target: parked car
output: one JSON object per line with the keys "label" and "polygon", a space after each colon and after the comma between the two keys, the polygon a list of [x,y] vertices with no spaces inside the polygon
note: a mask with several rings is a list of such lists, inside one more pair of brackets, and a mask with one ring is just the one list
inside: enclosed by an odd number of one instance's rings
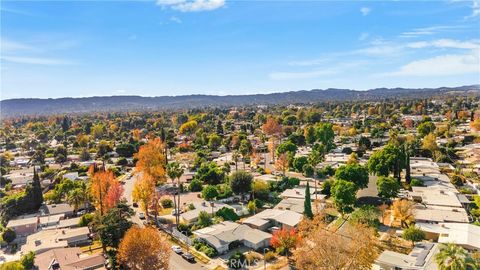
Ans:
{"label": "parked car", "polygon": [[173,247],[172,245],[172,250],[177,254],[182,254],[183,252],[180,246],[174,245]]}
{"label": "parked car", "polygon": [[188,261],[193,263],[194,261],[195,263],[195,259],[194,257],[191,253],[187,252],[185,253],[184,253],[180,256],[183,256],[181,257]]}
{"label": "parked car", "polygon": [[[171,215],[175,216],[178,215],[176,209],[173,209],[171,213]],[[182,212],[182,210],[180,210],[179,213],[180,215]]]}
{"label": "parked car", "polygon": [[138,203],[137,202],[133,202],[133,207],[136,208],[138,207]]}
{"label": "parked car", "polygon": [[145,220],[145,214],[142,212],[139,213],[139,218],[143,220],[144,218]]}

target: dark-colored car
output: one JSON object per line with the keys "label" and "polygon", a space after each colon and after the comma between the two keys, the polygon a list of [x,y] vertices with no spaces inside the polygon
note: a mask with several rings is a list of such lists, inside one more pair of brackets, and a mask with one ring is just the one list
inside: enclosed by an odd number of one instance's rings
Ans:
{"label": "dark-colored car", "polygon": [[137,202],[133,202],[133,207],[136,208],[138,207],[138,203]]}
{"label": "dark-colored car", "polygon": [[183,256],[181,257],[188,261],[192,263],[195,262],[195,258],[194,257],[191,253],[187,252],[184,253],[180,256]]}

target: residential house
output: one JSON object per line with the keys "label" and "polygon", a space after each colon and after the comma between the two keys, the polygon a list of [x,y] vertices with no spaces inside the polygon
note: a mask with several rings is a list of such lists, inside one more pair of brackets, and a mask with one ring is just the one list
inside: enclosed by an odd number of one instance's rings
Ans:
{"label": "residential house", "polygon": [[257,250],[269,246],[272,235],[263,231],[249,227],[249,226],[229,221],[225,221],[199,230],[193,231],[193,234],[202,241],[213,247],[221,254],[225,253],[241,244],[247,247]]}
{"label": "residential house", "polygon": [[79,227],[81,228],[65,229],[42,230],[33,234],[29,235],[26,240],[26,244],[21,248],[24,253],[26,252],[33,251],[39,254],[55,248],[63,248],[70,247],[79,246],[87,244],[91,242],[90,236],[90,232],[88,227]]}
{"label": "residential house", "polygon": [[40,225],[40,218],[37,216],[32,216],[28,217],[22,217],[15,219],[10,220],[7,224],[6,227],[11,229],[14,230],[18,237],[19,236],[26,236],[35,233],[38,229]]}
{"label": "residential house", "polygon": [[380,255],[376,260],[372,267],[373,270],[436,270],[437,266],[435,262],[434,257],[438,252],[438,248],[437,244],[431,243],[418,243],[408,255],[388,250],[383,251]]}
{"label": "residential house", "polygon": [[35,269],[42,270],[87,270],[91,270],[96,269],[103,268],[105,263],[105,258],[100,254],[91,255],[83,254],[79,247],[72,248],[60,248],[52,249],[46,252],[36,255],[34,262]]}
{"label": "residential house", "polygon": [[426,239],[430,239],[436,241],[439,243],[454,243],[465,248],[465,249],[473,251],[480,251],[480,226],[472,224],[464,223],[440,223],[436,224],[426,223],[418,223],[416,224],[426,235]]}
{"label": "residential house", "polygon": [[73,216],[73,207],[66,203],[61,203],[59,204],[52,204],[42,205],[40,208],[40,212],[44,215],[56,215],[63,214],[65,217],[69,217]]}
{"label": "residential house", "polygon": [[275,227],[289,229],[296,227],[301,220],[303,216],[302,214],[291,210],[273,209],[267,209],[259,213],[244,220],[242,223],[248,225],[253,228],[261,230],[266,230],[270,228]]}

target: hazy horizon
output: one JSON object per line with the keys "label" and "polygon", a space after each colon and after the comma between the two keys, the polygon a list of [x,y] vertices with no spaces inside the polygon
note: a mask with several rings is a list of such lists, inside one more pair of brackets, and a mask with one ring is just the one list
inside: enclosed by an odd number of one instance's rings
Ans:
{"label": "hazy horizon", "polygon": [[[333,88],[317,89],[309,89],[289,90],[283,91],[261,92],[256,93],[234,94],[193,94],[171,95],[162,95],[152,96],[136,94],[121,94],[103,95],[81,96],[70,96],[48,97],[30,97],[10,98],[4,99],[0,97],[0,101],[22,99],[40,99],[44,100],[53,99],[66,99],[70,98],[74,99],[87,98],[97,98],[120,97],[127,97],[131,96],[148,98],[167,97],[199,96],[205,95],[206,96],[218,96],[222,97],[229,96],[240,96],[259,95],[278,94],[292,92],[309,91],[313,91],[318,90],[323,91],[332,89],[333,90],[348,90],[357,91],[361,92],[374,90],[379,89],[388,89],[403,88],[405,87],[379,87],[368,89],[357,89],[337,88]],[[450,86],[430,87],[417,87],[405,88],[406,89],[426,89],[447,88],[451,88],[469,86],[480,86],[477,84],[468,84],[466,85],[454,85]]]}
{"label": "hazy horizon", "polygon": [[336,2],[328,1],[306,2],[243,2],[223,0],[159,0],[140,2],[80,2],[76,1],[52,2],[1,2],[1,100],[16,98],[46,98],[124,95],[156,96],[202,94],[211,95],[253,94],[329,88],[367,89],[387,87],[426,88],[480,84],[480,5],[478,1],[389,2],[365,1]]}

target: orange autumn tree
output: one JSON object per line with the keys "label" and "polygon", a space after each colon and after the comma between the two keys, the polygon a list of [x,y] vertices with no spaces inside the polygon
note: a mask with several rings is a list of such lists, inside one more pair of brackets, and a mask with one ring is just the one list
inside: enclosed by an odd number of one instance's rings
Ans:
{"label": "orange autumn tree", "polygon": [[344,224],[341,231],[335,231],[328,229],[324,214],[315,215],[314,220],[304,219],[299,225],[299,233],[302,237],[301,241],[293,252],[294,257],[297,269],[302,270],[312,270],[323,269],[327,270],[346,269],[370,270],[372,264],[378,256],[380,252],[378,238],[377,240],[375,229],[359,223],[352,223],[348,222]]}
{"label": "orange autumn tree", "polygon": [[150,206],[156,197],[155,190],[155,182],[153,178],[147,174],[143,174],[141,178],[135,182],[132,193],[133,200],[140,203],[141,208],[145,213],[147,218],[149,218],[148,211],[149,206]]}
{"label": "orange autumn tree", "polygon": [[297,244],[301,241],[301,237],[297,234],[296,230],[293,228],[289,230],[282,228],[282,229],[275,231],[273,234],[270,242],[271,246],[277,249],[279,253],[280,253],[284,252],[286,255],[288,260],[288,258],[290,249],[291,249],[297,246]]}
{"label": "orange autumn tree", "polygon": [[277,120],[270,116],[262,126],[262,130],[266,135],[271,136],[271,142],[269,145],[270,151],[272,156],[272,160],[275,161],[276,136],[281,133],[282,129],[280,124],[279,124]]}
{"label": "orange autumn tree", "polygon": [[154,179],[156,184],[162,184],[166,182],[166,161],[164,153],[165,149],[165,145],[160,138],[155,138],[150,140],[144,145],[140,147],[139,152],[135,156],[138,160],[136,164],[136,171],[145,174]]}
{"label": "orange autumn tree", "polygon": [[282,153],[278,158],[276,162],[275,163],[275,168],[278,170],[282,171],[283,175],[285,175],[287,170],[288,170],[289,166],[289,162],[286,154],[284,153]]}
{"label": "orange autumn tree", "polygon": [[121,264],[125,265],[129,269],[135,270],[154,269],[169,269],[170,249],[170,245],[167,239],[161,235],[155,228],[151,227],[141,228],[134,226],[127,231],[119,246],[117,258]]}
{"label": "orange autumn tree", "polygon": [[95,167],[91,166],[89,170],[90,178],[90,192],[92,199],[92,201],[96,208],[100,213],[102,215],[107,212],[110,208],[114,207],[121,200],[123,193],[123,188],[120,183],[116,180],[112,171],[106,170],[108,171],[101,170],[95,172]]}

